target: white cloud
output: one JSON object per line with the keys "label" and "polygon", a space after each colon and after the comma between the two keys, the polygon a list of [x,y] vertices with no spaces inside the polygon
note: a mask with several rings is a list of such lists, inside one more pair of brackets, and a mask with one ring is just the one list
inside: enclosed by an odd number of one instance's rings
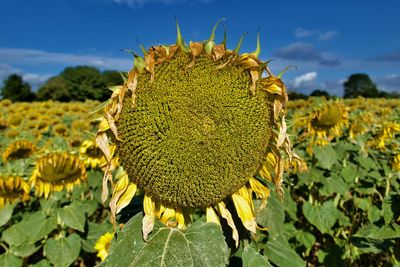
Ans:
{"label": "white cloud", "polygon": [[301,28],[296,28],[294,34],[295,37],[298,38],[315,37],[317,40],[322,41],[329,40],[333,38],[339,34],[339,31],[335,30],[325,31],[313,29],[313,30]]}
{"label": "white cloud", "polygon": [[306,83],[309,83],[314,81],[317,77],[317,72],[313,71],[315,72],[309,72],[304,74],[300,76],[295,77],[293,84],[294,87],[297,88]]}
{"label": "white cloud", "polygon": [[41,85],[46,81],[53,75],[49,74],[41,74],[26,72],[20,69],[12,67],[12,66],[1,62],[0,67],[0,84],[12,74],[17,74],[21,76],[22,76],[23,80],[29,83],[32,87],[34,89],[38,88]]}
{"label": "white cloud", "polygon": [[337,31],[326,31],[328,32],[323,32],[319,34],[318,39],[319,40],[328,40],[333,38],[339,34],[339,32]]}
{"label": "white cloud", "polygon": [[87,65],[94,66],[103,69],[129,70],[132,66],[132,59],[125,59],[119,58],[88,55],[82,55],[62,53],[55,53],[39,50],[27,49],[5,48],[0,48],[0,62],[6,62],[11,65],[27,65],[31,66],[55,64],[66,66]]}

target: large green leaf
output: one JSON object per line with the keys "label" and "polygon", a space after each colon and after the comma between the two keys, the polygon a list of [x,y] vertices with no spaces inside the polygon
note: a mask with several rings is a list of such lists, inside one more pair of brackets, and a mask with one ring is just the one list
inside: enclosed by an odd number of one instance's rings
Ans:
{"label": "large green leaf", "polygon": [[272,267],[267,258],[259,253],[254,248],[250,246],[246,246],[243,251],[242,256],[242,266],[245,267],[256,267],[254,266]]}
{"label": "large green leaf", "polygon": [[332,201],[327,201],[321,205],[313,205],[306,201],[303,205],[303,211],[304,215],[308,221],[319,229],[323,233],[328,233],[331,228],[335,223],[337,219],[337,210],[334,205]]}
{"label": "large green leaf", "polygon": [[265,208],[264,208],[257,214],[256,218],[258,224],[268,228],[268,231],[272,239],[274,239],[281,235],[284,230],[284,223],[285,215],[283,207],[275,191],[271,191],[270,197],[268,198],[268,202]]}
{"label": "large green leaf", "polygon": [[322,168],[330,170],[334,164],[338,162],[338,158],[336,153],[332,146],[331,145],[327,145],[322,147],[316,146],[314,148],[314,155],[318,162],[318,166]]}
{"label": "large green leaf", "polygon": [[18,246],[10,246],[10,252],[15,255],[21,257],[27,257],[31,255],[40,249],[40,246],[35,246],[35,244],[29,243],[24,243]]}
{"label": "large green leaf", "polygon": [[2,237],[7,243],[11,245],[18,246],[26,242],[33,244],[37,241],[43,238],[56,228],[57,224],[55,219],[51,217],[47,219],[43,211],[39,211],[32,214],[27,215],[22,221],[10,227],[4,231]]}
{"label": "large green leaf", "polygon": [[57,267],[69,266],[76,260],[79,255],[81,248],[81,244],[80,237],[74,233],[67,237],[64,237],[57,239],[52,238],[48,239],[44,247],[44,252],[45,256],[49,259],[49,261]]}
{"label": "large green leaf", "polygon": [[73,203],[60,209],[58,209],[57,213],[62,222],[66,225],[74,229],[84,232],[84,226],[86,221],[85,210],[83,206],[79,203],[77,202],[73,202]]}
{"label": "large green leaf", "polygon": [[0,226],[2,226],[4,225],[11,219],[14,208],[14,205],[8,204],[1,208],[0,209]]}
{"label": "large green leaf", "polygon": [[9,253],[5,253],[5,254],[0,255],[0,266],[9,267],[7,266],[13,267],[17,267],[22,266],[23,262],[22,259]]}
{"label": "large green leaf", "polygon": [[296,252],[295,250],[290,247],[287,241],[283,236],[279,236],[278,238],[274,240],[272,239],[268,241],[265,247],[265,253],[270,261],[278,266],[305,267],[305,262],[301,258]]}
{"label": "large green leaf", "polygon": [[160,223],[156,223],[152,233],[146,243],[142,236],[142,214],[137,214],[125,225],[116,242],[111,247],[110,254],[105,264],[107,266],[133,266],[137,267],[144,266],[182,267],[199,266],[226,266],[228,262],[228,249],[222,231],[218,225],[211,223],[205,223],[201,221],[196,221],[184,231],[168,227],[164,227]]}
{"label": "large green leaf", "polygon": [[387,226],[384,226],[386,225],[380,227],[374,224],[370,224],[365,226],[364,226],[358,230],[356,234],[354,234],[355,237],[359,237],[377,239],[386,239],[399,238],[400,236],[400,226],[396,224],[391,224]]}

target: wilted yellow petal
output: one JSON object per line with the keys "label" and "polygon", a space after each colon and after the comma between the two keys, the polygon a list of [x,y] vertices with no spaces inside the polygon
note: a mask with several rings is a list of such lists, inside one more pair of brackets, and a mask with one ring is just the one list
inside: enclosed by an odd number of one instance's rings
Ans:
{"label": "wilted yellow petal", "polygon": [[116,212],[117,214],[130,203],[135,194],[137,190],[137,185],[133,183],[129,183],[129,184],[126,190],[120,198],[117,203],[116,208]]}
{"label": "wilted yellow petal", "polygon": [[232,230],[232,237],[235,242],[235,246],[238,247],[239,243],[239,236],[238,231],[235,225],[231,214],[223,202],[219,202],[218,205],[218,210],[221,216],[225,219]]}
{"label": "wilted yellow petal", "polygon": [[206,210],[206,221],[209,222],[210,222],[220,225],[220,222],[218,217],[216,213],[213,208],[214,207],[207,207]]}
{"label": "wilted yellow petal", "polygon": [[232,196],[231,196],[237,212],[245,228],[255,234],[257,225],[255,219],[255,218],[250,205],[242,196],[237,193],[233,193]]}

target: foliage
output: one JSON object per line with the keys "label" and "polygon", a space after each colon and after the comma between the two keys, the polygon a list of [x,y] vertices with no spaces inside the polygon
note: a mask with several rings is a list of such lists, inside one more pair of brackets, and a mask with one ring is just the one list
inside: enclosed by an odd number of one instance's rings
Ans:
{"label": "foliage", "polygon": [[22,77],[16,74],[12,74],[3,82],[4,86],[1,88],[0,93],[2,95],[3,99],[9,99],[14,102],[23,101],[30,101],[34,100],[35,96],[35,94],[31,92],[31,88],[28,82],[23,82],[23,81]]}
{"label": "foliage", "polygon": [[347,81],[345,81],[343,85],[344,87],[344,98],[355,98],[360,96],[370,98],[378,97],[379,95],[379,91],[376,86],[367,74],[363,74],[359,73],[357,74],[353,74],[349,77]]}
{"label": "foliage", "polygon": [[106,88],[109,86],[114,85],[118,85],[123,83],[121,76],[117,71],[107,71],[101,72],[96,68],[88,66],[78,66],[76,67],[67,67],[57,76],[51,78],[38,90],[37,95],[39,100],[48,100],[50,99],[64,102],[73,101],[82,101],[89,99],[103,101],[107,99],[112,92]]}
{"label": "foliage", "polygon": [[315,89],[317,90],[313,90],[310,95],[311,96],[315,97],[319,97],[323,96],[327,99],[331,98],[330,97],[330,94],[326,91],[325,90]]}

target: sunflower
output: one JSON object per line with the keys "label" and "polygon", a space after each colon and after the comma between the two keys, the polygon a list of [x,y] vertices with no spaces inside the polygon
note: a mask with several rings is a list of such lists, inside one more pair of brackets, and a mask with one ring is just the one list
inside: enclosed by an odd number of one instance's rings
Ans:
{"label": "sunflower", "polygon": [[356,136],[365,134],[370,128],[371,124],[372,126],[373,120],[372,115],[369,113],[363,113],[354,118],[350,124],[349,131],[349,138],[353,140],[357,137]]}
{"label": "sunflower", "polygon": [[8,118],[8,119],[7,123],[12,127],[17,127],[22,123],[23,119],[24,118],[20,115],[18,114],[11,114]]}
{"label": "sunflower", "polygon": [[400,153],[396,155],[395,155],[392,161],[392,169],[396,171],[400,171]]}
{"label": "sunflower", "polygon": [[321,107],[312,111],[308,118],[307,128],[308,132],[308,136],[311,136],[311,140],[307,149],[308,153],[312,154],[312,146],[315,144],[321,146],[328,144],[333,138],[341,136],[343,127],[348,125],[348,112],[346,107],[342,103],[336,102],[328,103]]}
{"label": "sunflower", "polygon": [[37,149],[33,143],[27,140],[20,140],[9,144],[9,145],[4,152],[2,156],[3,162],[7,162],[7,161],[19,159],[26,158],[33,154]]}
{"label": "sunflower", "polygon": [[91,140],[84,140],[80,147],[80,158],[83,160],[87,167],[94,169],[100,166],[100,163],[103,157],[103,154],[101,150],[95,142]]}
{"label": "sunflower", "polygon": [[396,135],[400,133],[400,124],[392,122],[388,122],[383,125],[380,131],[374,140],[371,141],[371,144],[377,148],[383,150],[385,149],[385,144],[392,140]]}
{"label": "sunflower", "polygon": [[106,257],[107,257],[109,253],[109,249],[111,244],[111,242],[114,236],[114,234],[108,232],[103,235],[97,240],[94,248],[98,251],[98,252],[97,256],[102,260],[100,261],[104,261]]}
{"label": "sunflower", "polygon": [[75,185],[78,185],[86,180],[87,176],[85,165],[77,156],[67,153],[53,153],[42,157],[37,160],[35,168],[29,181],[34,188],[35,186],[35,195],[39,197],[43,196],[46,198],[53,192],[60,191],[64,189],[71,191]]}
{"label": "sunflower", "polygon": [[[252,53],[238,54],[242,38],[234,50],[226,49],[225,40],[220,44],[214,42],[216,24],[208,41],[191,43],[186,45],[177,26],[178,35],[176,44],[150,47],[147,51],[143,48],[144,59],[135,54],[134,68],[128,72],[124,85],[112,87],[113,93],[104,110],[104,118],[99,125],[96,140],[108,163],[104,167],[103,202],[107,194],[107,182],[112,179],[112,171],[116,169],[110,203],[112,218],[115,222],[115,214],[128,204],[139,188],[144,194],[143,206],[145,215],[142,224],[144,240],[153,228],[154,220],[158,219],[166,225],[184,228],[191,222],[191,212],[196,209],[203,209],[208,221],[219,223],[222,216],[232,229],[234,239],[238,246],[239,236],[230,207],[234,207],[244,227],[254,234],[257,226],[252,196],[262,199],[264,206],[269,195],[269,189],[266,185],[267,180],[274,182],[278,191],[282,194],[283,150],[291,159],[294,155],[291,151],[287,134],[283,108],[287,100],[286,88],[279,75],[275,77],[268,68],[268,64],[259,60],[260,44],[258,37],[256,50]],[[110,148],[110,144],[115,145],[115,152]],[[115,162],[121,163],[118,169]]]}
{"label": "sunflower", "polygon": [[25,202],[29,200],[30,186],[22,177],[18,176],[14,176],[0,176],[0,209],[4,207],[5,204],[12,204],[19,200]]}

